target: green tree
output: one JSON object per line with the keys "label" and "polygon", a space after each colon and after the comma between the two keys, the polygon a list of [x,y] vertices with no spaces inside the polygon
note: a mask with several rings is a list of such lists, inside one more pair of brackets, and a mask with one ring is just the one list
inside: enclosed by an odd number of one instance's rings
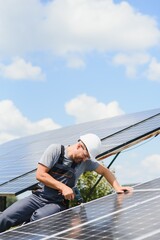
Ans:
{"label": "green tree", "polygon": [[6,207],[8,207],[13,204],[13,203],[17,201],[17,197],[15,196],[7,196],[6,203]]}
{"label": "green tree", "polygon": [[[83,174],[82,174],[77,183],[77,188],[78,188],[83,199],[88,202],[89,201],[105,196],[111,193],[112,193],[112,188],[109,183],[108,183],[104,177],[101,180],[95,188],[91,195],[90,192],[90,191],[92,187],[93,187],[100,177],[100,175],[95,172],[87,172]],[[77,205],[77,201],[72,201],[70,204],[71,207]]]}

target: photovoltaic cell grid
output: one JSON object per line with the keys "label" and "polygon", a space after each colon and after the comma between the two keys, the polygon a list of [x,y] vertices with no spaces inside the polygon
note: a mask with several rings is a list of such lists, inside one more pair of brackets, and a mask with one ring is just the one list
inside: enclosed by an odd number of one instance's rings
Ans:
{"label": "photovoltaic cell grid", "polygon": [[[160,109],[156,109],[154,110],[126,115],[122,115],[117,117],[106,119],[89,122],[47,132],[11,141],[7,143],[0,146],[0,167],[1,171],[0,180],[0,194],[2,195],[7,192],[8,186],[10,186],[9,194],[17,190],[16,194],[24,189],[29,188],[37,182],[34,177],[30,178],[30,174],[28,176],[30,179],[30,181],[23,181],[23,189],[18,189],[17,188],[17,184],[20,182],[23,175],[28,173],[36,168],[38,160],[39,160],[43,152],[50,144],[54,143],[71,144],[76,141],[80,135],[88,132],[92,132],[98,135],[103,141],[104,146],[102,152],[106,153],[110,152],[127,143],[148,133],[152,132],[156,129],[160,129]],[[6,188],[4,187],[6,182]]]}
{"label": "photovoltaic cell grid", "polygon": [[13,195],[17,195],[25,191],[29,188],[33,187],[38,184],[38,182],[35,177],[36,173],[36,171],[34,171],[27,173],[20,177],[16,178],[11,181],[9,181],[5,183],[0,186],[0,192],[1,190],[0,196]]}
{"label": "photovoltaic cell grid", "polygon": [[41,239],[41,240],[54,239],[71,240],[78,239],[76,240],[105,239],[110,240],[116,239],[125,240],[123,239],[131,240],[145,239],[160,240],[160,223],[159,219],[160,213],[160,178],[156,179],[134,187],[133,193],[119,194],[113,194],[70,209],[35,222],[30,223],[6,232],[0,235],[0,239],[14,240],[19,239],[27,240],[30,239],[36,240]]}
{"label": "photovoltaic cell grid", "polygon": [[103,154],[100,155],[102,155],[106,154],[117,149],[119,150],[119,148],[131,143],[131,142],[136,141],[140,138],[143,137],[148,136],[146,135],[151,134],[156,131],[154,130],[160,131],[160,114],[156,116],[147,120],[130,127],[127,129],[116,133],[110,136],[105,138],[103,141]]}

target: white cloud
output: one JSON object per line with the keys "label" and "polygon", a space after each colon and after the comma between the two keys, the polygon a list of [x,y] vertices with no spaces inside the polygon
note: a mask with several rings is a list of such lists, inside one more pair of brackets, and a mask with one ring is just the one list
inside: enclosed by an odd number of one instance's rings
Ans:
{"label": "white cloud", "polygon": [[3,1],[1,0],[0,3],[0,34],[1,38],[0,39],[0,54],[5,56],[20,56],[26,52],[40,50],[42,47],[42,40],[41,42],[43,32],[41,26],[43,19],[45,10],[41,4],[39,0],[12,0],[14,1],[7,0]]}
{"label": "white cloud", "polygon": [[23,59],[18,57],[14,59],[12,63],[8,65],[0,64],[0,73],[3,77],[16,80],[25,80],[23,79],[32,80],[43,80],[45,79],[45,75],[42,72],[41,68],[37,66],[31,66],[33,65],[29,62],[27,62]]}
{"label": "white cloud", "polygon": [[[65,57],[73,53],[88,54],[88,52],[95,51],[101,52],[116,51],[132,51],[141,52],[159,44],[160,40],[160,32],[158,28],[156,20],[152,17],[138,12],[128,3],[124,1],[116,5],[112,0],[58,0],[50,1],[46,4],[42,4],[40,0],[12,0],[12,4],[10,0],[0,1],[0,2],[0,20],[1,24],[0,29],[0,56],[12,56],[12,57],[16,55],[21,56],[26,53],[30,53],[38,51],[51,51],[55,54]],[[83,64],[83,59],[77,63],[67,64],[74,67]]]}
{"label": "white cloud", "polygon": [[140,172],[140,169],[134,166],[127,164],[127,166],[122,166],[124,165],[117,164],[115,167],[115,174],[117,178],[121,184],[130,184],[130,183],[134,184],[134,185],[139,183],[144,181],[143,180],[141,177],[142,175],[142,172]]}
{"label": "white cloud", "polygon": [[60,54],[66,54],[70,52],[86,52],[94,50],[100,51],[123,50],[138,50],[147,49],[159,43],[160,37],[160,32],[158,29],[156,22],[153,18],[135,11],[127,2],[123,2],[116,4],[111,0],[91,0],[55,0],[50,3],[46,9],[46,18],[44,22],[44,28],[49,40],[48,45],[56,52]]}
{"label": "white cloud", "polygon": [[68,102],[67,104],[66,102],[65,108],[67,113],[72,116],[75,117],[76,121],[76,123],[79,123],[94,120],[110,117],[111,117],[122,114],[125,112],[119,107],[119,104],[115,101],[113,101],[107,104],[101,103],[103,102],[98,102],[96,98],[82,94]]}
{"label": "white cloud", "polygon": [[151,155],[145,158],[142,162],[142,168],[143,166],[145,173],[146,171],[150,174],[154,174],[155,173],[159,174],[160,170],[160,154],[155,154]]}
{"label": "white cloud", "polygon": [[[119,180],[122,184],[127,184],[132,183],[136,184],[141,183],[146,181],[151,180],[157,177],[159,177],[160,167],[160,154],[150,154],[147,156],[142,160],[139,154],[135,155],[135,156],[130,153],[127,154],[129,155],[124,155],[120,165],[118,162],[115,165],[115,169],[116,175]],[[136,159],[136,164],[135,162]]]}
{"label": "white cloud", "polygon": [[[59,128],[61,125],[54,123],[52,119],[48,118],[42,119],[36,122],[32,122],[24,116],[11,100],[2,100],[0,103],[0,143],[1,143],[17,138],[49,130]],[[102,103],[97,101],[96,98],[88,96],[83,94],[65,104],[66,112],[71,116],[75,117],[77,123],[109,117],[115,116],[124,113],[122,109],[121,109],[116,101],[111,102],[107,104]]]}
{"label": "white cloud", "polygon": [[85,63],[84,62],[80,57],[76,56],[70,56],[68,57],[67,58],[67,66],[70,68],[76,68],[74,69],[80,68],[84,68],[85,67]]}
{"label": "white cloud", "polygon": [[153,57],[150,63],[147,72],[146,70],[146,75],[149,80],[157,81],[160,82],[160,62],[159,62],[154,58]]}
{"label": "white cloud", "polygon": [[24,116],[22,114],[18,108],[17,110],[17,108],[11,100],[2,100],[4,101],[0,101],[0,143],[1,143],[17,138],[29,135],[34,134],[53,129],[59,128],[61,126],[55,123],[54,123],[52,119],[48,118],[44,119],[42,119],[36,122],[32,122]]}
{"label": "white cloud", "polygon": [[127,54],[119,53],[121,54],[117,54],[113,59],[113,63],[117,65],[123,65],[125,67],[126,71],[126,75],[131,78],[136,77],[137,73],[137,70],[138,66],[143,65],[148,63],[150,59],[150,56],[147,54],[140,53],[132,54]]}

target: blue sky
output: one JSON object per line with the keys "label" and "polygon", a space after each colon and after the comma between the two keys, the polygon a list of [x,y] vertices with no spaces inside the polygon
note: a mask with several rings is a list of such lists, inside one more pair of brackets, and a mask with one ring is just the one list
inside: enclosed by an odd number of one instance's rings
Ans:
{"label": "blue sky", "polygon": [[[0,143],[19,137],[25,136],[60,127],[97,119],[147,110],[159,107],[160,77],[160,0],[130,0],[126,1],[98,0],[56,0],[52,1],[38,0],[12,0],[12,5],[10,0],[1,1],[0,1],[0,113]],[[160,169],[159,137],[144,145],[121,155],[114,166],[117,176],[122,183],[143,181],[158,176]]]}

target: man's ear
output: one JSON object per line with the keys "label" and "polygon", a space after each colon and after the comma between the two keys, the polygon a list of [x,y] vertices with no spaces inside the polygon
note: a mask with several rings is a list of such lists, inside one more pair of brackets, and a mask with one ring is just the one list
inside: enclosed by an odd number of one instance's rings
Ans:
{"label": "man's ear", "polygon": [[77,149],[81,147],[81,143],[79,142],[77,142]]}

